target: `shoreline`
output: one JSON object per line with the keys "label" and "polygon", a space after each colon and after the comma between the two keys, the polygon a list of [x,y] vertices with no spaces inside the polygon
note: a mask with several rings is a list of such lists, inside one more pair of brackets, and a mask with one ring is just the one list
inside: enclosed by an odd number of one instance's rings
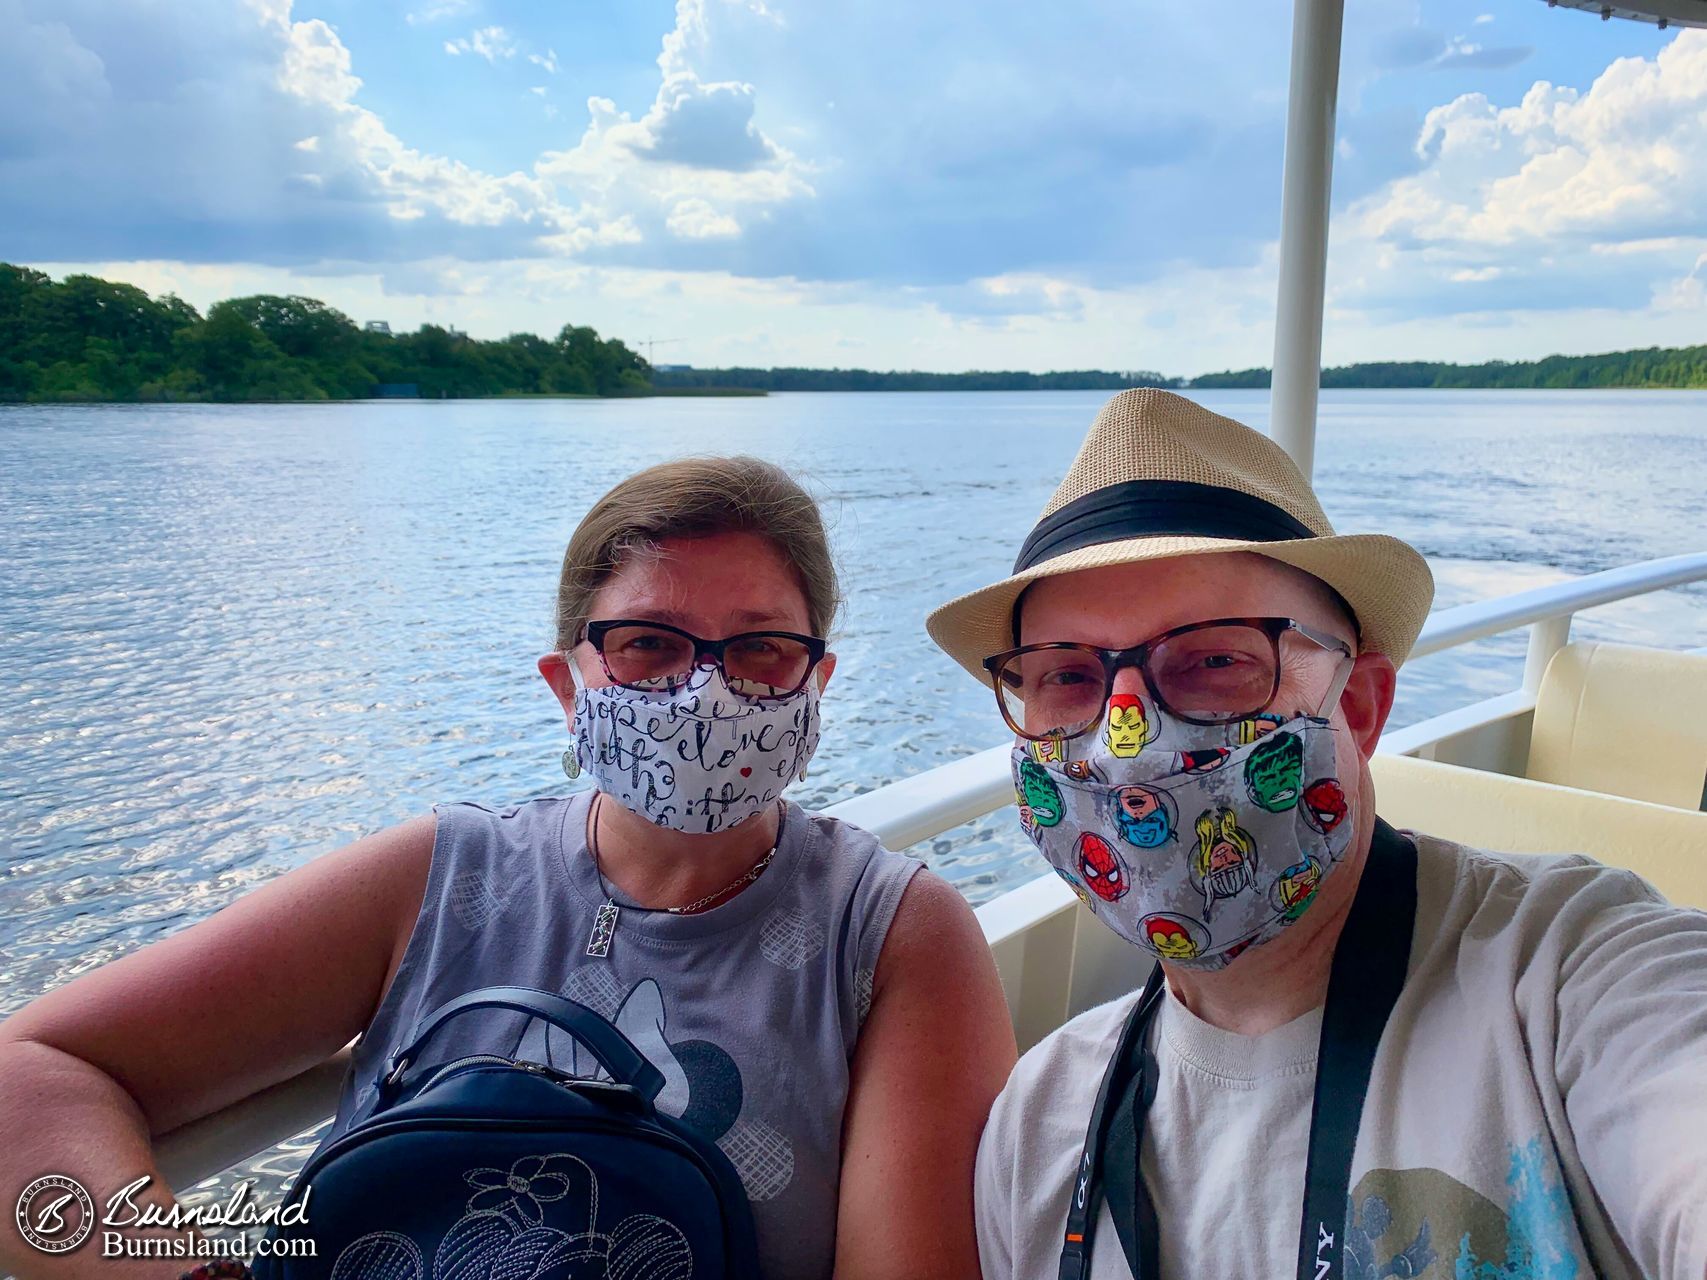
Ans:
{"label": "shoreline", "polygon": [[434,397],[424,396],[377,396],[346,398],[328,397],[310,399],[116,398],[46,398],[22,400],[0,399],[0,409],[12,407],[84,407],[102,405],[143,405],[159,407],[174,407],[200,405],[238,406],[259,405],[299,405],[426,404],[495,402],[526,400],[551,400],[605,402],[662,398],[764,398],[772,393],[763,389],[733,388],[668,388],[651,391],[606,395],[576,393],[522,392],[485,396]]}
{"label": "shoreline", "polygon": [[[810,395],[905,395],[1066,394],[1105,389],[1079,388],[800,388],[778,393],[762,388],[693,388],[672,388],[605,396],[574,393],[507,393],[493,396],[415,397],[394,396],[346,398],[225,400],[221,399],[107,399],[75,398],[16,400],[0,399],[0,409],[19,407],[84,407],[104,405],[142,405],[159,407],[280,405],[303,406],[327,405],[483,403],[525,400],[606,402],[657,399],[767,398],[773,394]],[[1707,382],[1690,386],[1645,384],[1569,387],[1456,386],[1445,387],[1336,386],[1320,388],[1323,395],[1344,391],[1366,391],[1451,394],[1466,392],[1558,393],[1633,392],[1707,393]],[[1186,387],[1174,389],[1182,392],[1269,391],[1263,387]]]}

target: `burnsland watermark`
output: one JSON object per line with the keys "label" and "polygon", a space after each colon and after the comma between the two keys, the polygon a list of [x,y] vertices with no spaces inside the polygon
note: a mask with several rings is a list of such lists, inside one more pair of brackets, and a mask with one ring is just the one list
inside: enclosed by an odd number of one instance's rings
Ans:
{"label": "burnsland watermark", "polygon": [[[269,1239],[263,1229],[306,1226],[310,1187],[293,1204],[262,1206],[251,1198],[248,1180],[237,1183],[227,1200],[198,1206],[138,1204],[136,1197],[146,1190],[153,1178],[145,1174],[119,1189],[106,1202],[97,1219],[93,1199],[75,1179],[55,1174],[36,1179],[20,1194],[15,1219],[23,1237],[42,1253],[64,1254],[79,1247],[100,1227],[100,1251],[102,1258],[203,1258],[267,1256],[316,1257],[316,1242],[310,1238]],[[191,1227],[229,1232],[218,1236],[182,1234]],[[139,1232],[174,1233],[151,1235]]]}
{"label": "burnsland watermark", "polygon": [[274,1239],[245,1231],[214,1237],[160,1236],[140,1237],[102,1230],[101,1255],[103,1259],[136,1258],[209,1259],[232,1258],[241,1260],[264,1257],[316,1257],[316,1242],[311,1239]]}
{"label": "burnsland watermark", "polygon": [[[255,1256],[259,1255],[315,1257],[315,1242],[311,1239],[268,1239],[264,1232],[251,1237],[250,1228],[306,1226],[310,1188],[305,1186],[302,1197],[292,1204],[261,1206],[250,1198],[250,1182],[238,1181],[226,1202],[189,1207],[174,1203],[170,1208],[151,1203],[138,1205],[134,1199],[152,1182],[147,1174],[124,1186],[107,1201],[102,1221],[102,1257]],[[189,1227],[220,1229],[242,1228],[233,1235],[214,1237],[159,1236],[136,1237],[111,1228],[150,1229],[179,1232]]]}

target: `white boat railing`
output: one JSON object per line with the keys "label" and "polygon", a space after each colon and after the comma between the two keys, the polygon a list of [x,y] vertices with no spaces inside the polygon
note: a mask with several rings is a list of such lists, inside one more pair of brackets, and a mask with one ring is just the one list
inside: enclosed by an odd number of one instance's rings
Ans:
{"label": "white boat railing", "polygon": [[[1659,559],[1440,612],[1430,617],[1411,657],[1423,657],[1527,626],[1531,635],[1521,688],[1383,736],[1380,751],[1430,755],[1440,743],[1533,710],[1541,675],[1553,655],[1567,643],[1576,612],[1707,578],[1707,552]],[[1128,987],[1140,976],[1135,948],[1107,945],[1109,937],[1057,877],[1045,874],[980,906],[977,913],[1001,974],[1023,1048],[1058,1019],[1064,1007],[1083,1007],[1096,993]],[[348,1046],[336,1056],[294,1077],[156,1140],[156,1155],[169,1186],[183,1189],[317,1125],[332,1113],[349,1052]],[[1008,746],[996,746],[837,804],[826,812],[872,831],[890,848],[904,849],[1012,803]]]}
{"label": "white boat railing", "polygon": [[[1385,734],[1378,749],[1389,753],[1449,759],[1454,740],[1470,738],[1499,721],[1520,728],[1522,717],[1533,710],[1543,674],[1554,656],[1567,644],[1577,612],[1673,587],[1707,579],[1707,553],[1688,553],[1629,565],[1494,599],[1464,605],[1432,614],[1409,657],[1422,658],[1528,626],[1528,647],[1519,689]],[[1488,760],[1450,757],[1457,762],[1487,766]]]}

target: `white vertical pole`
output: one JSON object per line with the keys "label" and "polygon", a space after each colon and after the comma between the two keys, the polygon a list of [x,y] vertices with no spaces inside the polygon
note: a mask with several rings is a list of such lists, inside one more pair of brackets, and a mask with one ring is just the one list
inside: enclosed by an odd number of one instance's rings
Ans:
{"label": "white vertical pole", "polygon": [[1321,358],[1322,324],[1335,125],[1344,0],[1295,0],[1283,182],[1278,300],[1271,405],[1272,434],[1308,478],[1312,474]]}
{"label": "white vertical pole", "polygon": [[1527,652],[1522,682],[1523,690],[1532,694],[1538,692],[1546,669],[1554,656],[1568,644],[1574,615],[1569,613],[1560,616],[1545,619],[1530,625]]}

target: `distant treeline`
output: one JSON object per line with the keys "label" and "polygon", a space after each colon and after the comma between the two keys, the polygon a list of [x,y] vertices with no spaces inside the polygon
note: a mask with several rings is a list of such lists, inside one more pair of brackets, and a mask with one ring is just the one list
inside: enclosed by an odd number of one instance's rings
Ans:
{"label": "distant treeline", "polygon": [[[1707,388],[1707,345],[1673,349],[1653,348],[1584,356],[1552,356],[1528,362],[1494,361],[1471,365],[1432,362],[1372,362],[1323,369],[1321,380],[1323,388],[1447,388],[1578,389],[1609,388]],[[1271,370],[1262,368],[1200,375],[1187,385],[1199,389],[1270,388]]]}
{"label": "distant treeline", "polygon": [[77,274],[56,283],[41,272],[0,262],[0,400],[55,401],[290,401],[369,397],[386,385],[431,398],[535,394],[616,395],[649,391],[646,361],[618,341],[601,339],[592,328],[566,325],[553,340],[525,333],[487,342],[432,324],[401,335],[367,331],[329,305],[306,297],[259,295],[217,302],[204,317],[174,294],[153,298],[136,287]]}
{"label": "distant treeline", "polygon": [[963,373],[883,372],[858,369],[738,368],[714,369],[652,369],[652,382],[659,390],[683,388],[739,388],[766,391],[942,391],[1117,390],[1137,386],[1180,387],[1183,381],[1150,371],[1111,372],[1098,370],[1066,372],[975,371]]}
{"label": "distant treeline", "polygon": [[[1651,349],[1585,356],[1552,356],[1529,362],[1494,361],[1470,366],[1437,362],[1373,362],[1323,369],[1323,388],[1486,388],[1579,389],[1612,387],[1707,388],[1707,346],[1674,349]],[[1141,385],[1180,389],[1268,389],[1272,372],[1266,368],[1212,373],[1185,380],[1150,371],[1111,372],[1098,370],[1039,374],[1005,371],[959,373],[881,372],[860,369],[746,368],[653,370],[652,380],[657,389],[727,387],[769,391],[1114,390]]]}
{"label": "distant treeline", "polygon": [[[457,398],[514,395],[619,395],[732,391],[925,391],[1116,390],[1133,386],[1204,389],[1269,387],[1269,369],[1220,372],[1183,380],[1151,371],[989,372],[946,373],[794,368],[653,369],[637,353],[585,326],[566,325],[552,340],[524,333],[489,342],[431,324],[403,334],[369,331],[323,302],[300,296],[255,295],[216,303],[205,316],[173,294],[152,297],[136,287],[78,274],[57,283],[39,271],[0,262],[0,401],[284,401],[361,398],[383,393]],[[1326,388],[1707,388],[1707,346],[1463,365],[1432,362],[1367,362],[1323,370]]]}

